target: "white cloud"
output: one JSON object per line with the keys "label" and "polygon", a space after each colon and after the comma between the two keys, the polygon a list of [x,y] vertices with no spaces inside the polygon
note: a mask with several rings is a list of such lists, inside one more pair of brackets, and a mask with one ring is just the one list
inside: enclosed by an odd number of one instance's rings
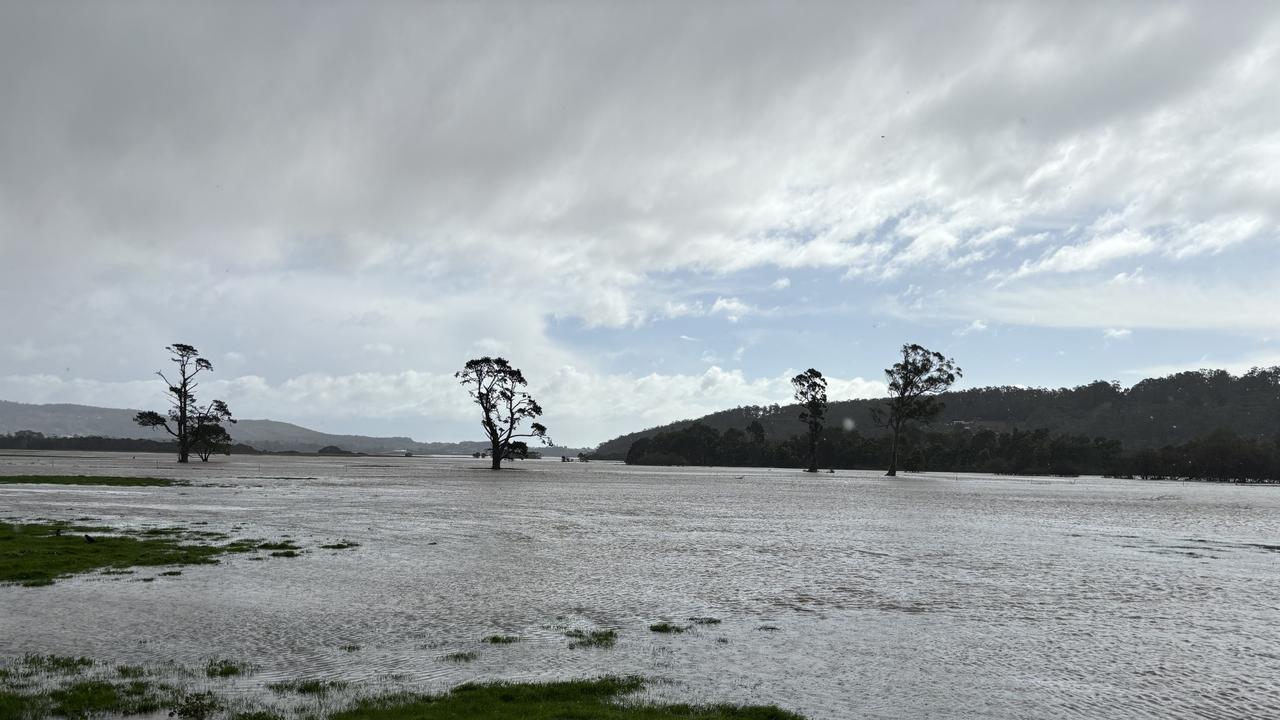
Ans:
{"label": "white cloud", "polygon": [[791,284],[790,278],[785,277],[780,277],[771,284],[771,287],[775,290],[783,290],[788,288]]}
{"label": "white cloud", "polygon": [[975,319],[968,325],[953,331],[953,334],[963,337],[970,334],[983,332],[988,329],[988,325],[982,319]]}
{"label": "white cloud", "polygon": [[717,297],[709,311],[709,315],[722,314],[731,322],[737,322],[744,316],[754,312],[754,308],[735,297]]}
{"label": "white cloud", "polygon": [[1128,339],[1132,336],[1132,332],[1130,329],[1118,328],[1108,328],[1103,331],[1104,338],[1111,340],[1124,340]]}

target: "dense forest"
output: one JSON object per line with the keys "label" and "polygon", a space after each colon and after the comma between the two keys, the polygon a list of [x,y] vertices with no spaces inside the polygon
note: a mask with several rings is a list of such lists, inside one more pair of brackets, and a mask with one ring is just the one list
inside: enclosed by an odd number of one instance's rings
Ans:
{"label": "dense forest", "polygon": [[[1258,368],[1238,377],[1221,370],[1185,372],[1161,378],[1143,380],[1126,390],[1116,383],[1097,382],[1073,388],[1053,389],[994,387],[948,392],[940,395],[945,407],[931,427],[945,434],[954,428],[971,431],[990,430],[999,435],[1045,429],[1051,436],[1102,437],[1119,443],[1128,451],[1186,445],[1224,429],[1248,441],[1267,441],[1280,431],[1280,367]],[[601,443],[594,457],[624,460],[633,444],[640,439],[700,424],[721,433],[758,423],[769,443],[783,443],[802,430],[797,405],[741,407],[634,433]],[[830,428],[852,427],[867,442],[885,433],[872,422],[871,410],[880,400],[831,402],[826,417]]]}
{"label": "dense forest", "polygon": [[[1244,438],[1227,429],[1175,446],[1127,452],[1118,440],[1054,433],[1044,429],[998,433],[988,429],[954,428],[946,432],[908,432],[905,452],[899,456],[902,470],[1072,476],[1085,474],[1152,479],[1185,479],[1242,482],[1280,482],[1280,433],[1266,439]],[[732,428],[723,432],[699,423],[636,440],[624,460],[630,465],[704,465],[802,468],[808,461],[808,440],[798,435],[777,442],[765,439],[762,426],[755,421],[744,430]],[[867,436],[855,431],[825,429],[818,445],[818,464],[825,468],[883,470],[889,464],[890,438],[883,436]]]}

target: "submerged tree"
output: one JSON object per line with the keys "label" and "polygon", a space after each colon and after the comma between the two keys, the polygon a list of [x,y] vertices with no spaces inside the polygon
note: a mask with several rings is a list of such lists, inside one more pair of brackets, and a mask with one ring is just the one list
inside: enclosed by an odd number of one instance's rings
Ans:
{"label": "submerged tree", "polygon": [[817,472],[817,453],[818,441],[823,429],[828,402],[826,393],[827,382],[820,372],[815,369],[810,369],[792,378],[795,400],[803,407],[798,419],[808,427],[809,465],[807,472]]}
{"label": "submerged tree", "polygon": [[872,415],[877,424],[890,429],[892,436],[891,457],[887,476],[896,476],[898,464],[899,442],[903,429],[913,421],[929,422],[943,409],[943,403],[935,396],[945,391],[962,376],[962,370],[954,364],[954,360],[916,344],[902,346],[902,360],[884,371],[889,385],[890,397],[884,405],[872,409]]}
{"label": "submerged tree", "polygon": [[223,401],[214,401],[202,414],[197,416],[197,422],[192,432],[192,449],[200,458],[202,462],[208,462],[210,456],[215,453],[230,454],[232,439],[222,422],[236,423]]}
{"label": "submerged tree", "polygon": [[529,432],[517,433],[523,420],[534,420],[542,415],[542,409],[532,397],[522,389],[527,383],[521,371],[513,367],[503,358],[486,357],[469,360],[462,370],[454,374],[461,384],[468,387],[469,394],[482,410],[482,425],[491,444],[492,470],[499,470],[503,459],[518,454],[527,454],[527,444],[516,438],[537,438],[545,445],[551,444],[546,427],[537,421],[531,423]]}
{"label": "submerged tree", "polygon": [[[172,361],[178,365],[176,381],[169,379],[161,370],[156,373],[168,386],[167,392],[171,406],[166,415],[151,411],[139,412],[134,419],[142,427],[161,427],[178,441],[178,463],[189,463],[189,456],[198,441],[213,443],[217,440],[217,433],[212,429],[215,425],[226,435],[223,423],[235,423],[225,402],[217,399],[202,407],[196,403],[195,391],[198,386],[194,379],[203,371],[212,371],[212,363],[199,356],[198,350],[191,345],[176,343],[165,348],[170,352]],[[201,456],[205,461],[213,451]]]}

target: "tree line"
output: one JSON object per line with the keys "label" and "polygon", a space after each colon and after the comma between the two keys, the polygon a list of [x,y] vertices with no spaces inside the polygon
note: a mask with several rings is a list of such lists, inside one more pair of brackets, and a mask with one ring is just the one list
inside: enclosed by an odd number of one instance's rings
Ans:
{"label": "tree line", "polygon": [[[1189,442],[1152,449],[1126,450],[1119,440],[1038,430],[999,432],[955,426],[945,432],[913,428],[902,435],[898,469],[911,472],[933,471],[1056,476],[1101,475],[1114,477],[1267,483],[1280,482],[1280,434],[1267,438],[1246,438],[1226,429]],[[627,464],[802,468],[812,467],[811,439],[806,433],[779,440],[768,440],[758,420],[743,429],[731,428],[723,432],[699,423],[635,440],[625,458]],[[868,470],[885,468],[893,462],[893,437],[827,428],[818,435],[816,465],[827,468]]]}

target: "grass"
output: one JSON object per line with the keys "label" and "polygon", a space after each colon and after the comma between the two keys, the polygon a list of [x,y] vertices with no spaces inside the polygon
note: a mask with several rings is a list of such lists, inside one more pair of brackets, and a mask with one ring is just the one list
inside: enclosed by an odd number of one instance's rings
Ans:
{"label": "grass", "polygon": [[359,543],[344,540],[336,543],[320,545],[321,549],[335,550],[352,549],[360,546]]}
{"label": "grass", "polygon": [[656,633],[673,634],[680,634],[685,632],[690,629],[690,626],[680,626],[664,621],[649,626],[649,630]]}
{"label": "grass", "polygon": [[460,718],[473,720],[804,720],[801,716],[770,706],[743,706],[721,705],[700,706],[676,705],[616,704],[619,697],[642,688],[643,681],[637,678],[603,678],[594,680],[544,683],[495,683],[462,685],[443,695],[433,696],[398,695],[364,700],[347,710],[334,714],[329,720],[442,720]]}
{"label": "grass", "polygon": [[344,681],[309,679],[269,683],[265,686],[274,692],[281,694],[292,693],[306,695],[315,695],[322,696],[333,690],[345,688],[348,684]]}
{"label": "grass", "polygon": [[601,648],[611,648],[616,644],[617,634],[613,629],[584,631],[579,629],[575,629],[563,633],[573,641],[569,645],[570,650],[584,647]]}
{"label": "grass", "polygon": [[[323,704],[334,703],[306,717],[329,720],[604,720],[804,720],[801,716],[770,706],[702,705],[662,705],[628,702],[625,696],[643,687],[643,679],[606,677],[600,679],[545,683],[507,683],[465,684],[439,696],[405,693],[340,700],[320,699]],[[10,681],[8,674],[0,676],[0,719],[33,720],[64,718],[69,720],[144,715],[158,717],[165,713],[180,720],[282,720],[281,712],[252,699],[227,701],[212,691],[183,690],[168,684],[140,679],[154,673],[141,666],[119,665],[114,667],[121,680],[95,673],[84,675],[92,667],[113,668],[108,664],[99,666],[87,658],[29,655],[0,669],[19,673],[27,681],[34,672],[42,675],[32,682]],[[275,693],[324,698],[332,691],[349,687],[343,680],[305,679],[266,684]],[[221,669],[236,664],[214,660],[207,667]]]}
{"label": "grass", "polygon": [[474,661],[479,657],[478,653],[469,651],[463,652],[456,652],[444,655],[442,659],[449,662],[462,663]]}
{"label": "grass", "polygon": [[[217,556],[226,553],[274,549],[273,557],[296,557],[299,547],[290,543],[261,543],[257,541],[237,541],[227,545],[196,544],[185,542],[174,535],[181,530],[155,529],[144,531],[138,536],[100,534],[106,532],[117,532],[109,528],[68,525],[63,523],[36,523],[20,524],[0,523],[0,584],[17,584],[28,587],[48,586],[59,579],[99,570],[105,575],[124,575],[134,572],[129,568],[142,567],[218,564]],[[168,576],[181,571],[169,571]]]}
{"label": "grass", "polygon": [[166,479],[131,477],[99,476],[54,476],[32,475],[9,475],[0,477],[0,484],[48,484],[122,487],[129,486],[184,486],[188,483]]}
{"label": "grass", "polygon": [[229,660],[210,660],[205,667],[205,676],[212,678],[223,678],[232,677],[253,672],[253,666],[247,663],[240,663]]}
{"label": "grass", "polygon": [[719,618],[711,617],[691,617],[687,620],[696,625],[716,625],[722,622]]}
{"label": "grass", "polygon": [[520,641],[519,636],[503,635],[491,635],[482,639],[482,642],[495,645],[502,645],[515,643]]}
{"label": "grass", "polygon": [[170,686],[138,680],[121,683],[114,683],[103,680],[83,680],[49,691],[43,695],[26,697],[27,705],[33,709],[44,709],[56,716],[71,718],[80,718],[104,714],[133,715],[153,713],[170,706],[175,698],[175,690]]}

